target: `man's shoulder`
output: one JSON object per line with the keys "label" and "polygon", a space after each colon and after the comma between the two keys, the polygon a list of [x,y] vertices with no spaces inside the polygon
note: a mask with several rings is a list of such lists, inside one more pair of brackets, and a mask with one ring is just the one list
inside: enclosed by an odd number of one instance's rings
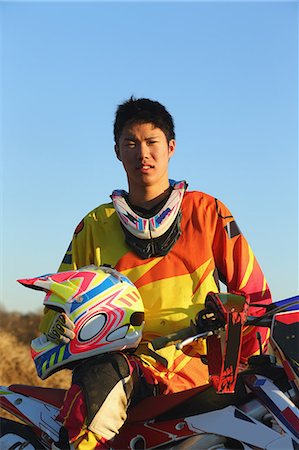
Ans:
{"label": "man's shoulder", "polygon": [[95,214],[101,214],[105,212],[105,211],[109,211],[110,209],[114,209],[112,201],[111,202],[103,203],[97,206],[90,211],[86,214],[86,217]]}
{"label": "man's shoulder", "polygon": [[187,191],[185,194],[185,199],[184,206],[197,213],[198,214],[202,213],[214,216],[225,217],[231,217],[231,213],[225,204],[215,196],[199,191]]}
{"label": "man's shoulder", "polygon": [[114,219],[110,220],[113,216],[113,214],[115,218],[115,210],[112,202],[101,204],[92,210],[87,213],[78,224],[74,231],[74,236],[78,237],[79,233],[82,238],[88,233],[93,232],[100,229],[108,224],[114,223]]}
{"label": "man's shoulder", "polygon": [[84,222],[90,222],[97,221],[95,222],[103,221],[107,220],[115,211],[114,207],[112,202],[106,202],[108,203],[104,203],[97,206],[86,214],[83,219]]}
{"label": "man's shoulder", "polygon": [[201,191],[188,191],[185,193],[185,197],[186,201],[200,203],[200,202],[204,204],[215,204],[215,203],[217,199],[213,196]]}

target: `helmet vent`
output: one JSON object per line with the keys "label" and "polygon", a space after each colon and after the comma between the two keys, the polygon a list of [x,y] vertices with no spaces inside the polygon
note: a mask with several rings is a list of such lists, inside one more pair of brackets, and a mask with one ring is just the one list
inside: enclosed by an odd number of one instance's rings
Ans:
{"label": "helmet vent", "polygon": [[78,335],[78,340],[82,342],[84,342],[88,341],[92,339],[104,328],[107,318],[105,314],[97,314],[97,315],[90,318],[82,327]]}
{"label": "helmet vent", "polygon": [[107,341],[110,342],[116,341],[116,340],[125,338],[129,328],[129,325],[125,325],[113,331],[107,335]]}
{"label": "helmet vent", "polygon": [[141,326],[143,324],[144,320],[144,312],[139,312],[135,311],[137,312],[133,312],[130,318],[130,324],[134,326]]}

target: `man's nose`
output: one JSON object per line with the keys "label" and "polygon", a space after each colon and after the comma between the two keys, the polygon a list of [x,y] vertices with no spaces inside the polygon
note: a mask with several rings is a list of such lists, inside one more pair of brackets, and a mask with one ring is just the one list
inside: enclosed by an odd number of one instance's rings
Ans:
{"label": "man's nose", "polygon": [[141,142],[139,145],[139,155],[140,159],[147,158],[149,155],[149,148],[146,142]]}

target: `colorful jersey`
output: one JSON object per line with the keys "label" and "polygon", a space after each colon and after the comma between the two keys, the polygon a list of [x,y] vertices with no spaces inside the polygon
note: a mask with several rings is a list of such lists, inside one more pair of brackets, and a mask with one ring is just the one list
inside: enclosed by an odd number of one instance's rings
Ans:
{"label": "colorful jersey", "polygon": [[[176,350],[174,345],[154,352],[150,343],[153,338],[171,333],[189,325],[203,305],[208,291],[219,292],[219,279],[226,284],[228,291],[242,292],[248,294],[251,302],[265,304],[271,302],[271,296],[264,276],[252,251],[230,212],[223,203],[211,196],[200,192],[186,192],[181,205],[182,215],[181,228],[182,234],[169,253],[165,256],[141,259],[127,246],[120,222],[112,203],[104,204],[91,211],[80,223],[76,229],[70,246],[66,253],[59,270],[71,270],[92,264],[98,265],[109,264],[128,277],[139,289],[144,302],[146,322],[142,342],[136,352],[144,363],[151,369],[159,381],[165,385],[164,392],[174,392],[206,383],[208,379],[207,366],[202,363],[199,355],[206,352],[202,343],[182,351]],[[241,362],[246,362],[247,358],[260,350],[256,337],[257,327],[244,330]],[[263,313],[263,309],[251,307],[249,315],[258,315]],[[262,339],[262,345],[266,345],[267,337],[266,329],[259,329]]]}

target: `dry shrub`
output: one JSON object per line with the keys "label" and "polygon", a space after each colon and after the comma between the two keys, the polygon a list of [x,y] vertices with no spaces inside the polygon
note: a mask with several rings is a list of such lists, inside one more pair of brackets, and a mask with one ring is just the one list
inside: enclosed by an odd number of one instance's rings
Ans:
{"label": "dry shrub", "polygon": [[29,344],[38,334],[38,327],[41,317],[42,313],[33,313],[23,314],[16,312],[8,312],[2,307],[0,307],[0,330],[5,331],[14,336],[21,342],[25,344]]}
{"label": "dry shrub", "polygon": [[14,336],[4,331],[0,331],[0,358],[1,362],[0,371],[0,384],[6,386],[10,384],[27,384],[45,387],[66,388],[70,385],[71,372],[67,370],[63,370],[53,375],[46,380],[42,380],[37,376],[34,364],[30,355],[30,346],[22,343]]}
{"label": "dry shrub", "polygon": [[36,374],[35,367],[30,355],[30,342],[39,335],[38,328],[42,313],[35,313],[21,314],[17,312],[8,312],[4,309],[0,307],[0,359],[1,363],[0,370],[0,385],[6,385],[14,383],[28,384],[47,387],[68,388],[70,381],[70,372],[66,370],[61,371],[53,375],[48,379],[44,381],[40,380]]}
{"label": "dry shrub", "polygon": [[[68,370],[63,370],[53,375],[46,380],[42,380],[37,376],[34,363],[31,358],[30,351],[30,341],[38,335],[38,325],[41,315],[32,313],[24,315],[16,313],[8,313],[3,310],[0,314],[1,318],[0,343],[0,385],[7,386],[11,384],[25,384],[45,387],[62,388],[68,389],[71,381],[71,372]],[[2,410],[1,410],[1,416],[17,420]]]}

